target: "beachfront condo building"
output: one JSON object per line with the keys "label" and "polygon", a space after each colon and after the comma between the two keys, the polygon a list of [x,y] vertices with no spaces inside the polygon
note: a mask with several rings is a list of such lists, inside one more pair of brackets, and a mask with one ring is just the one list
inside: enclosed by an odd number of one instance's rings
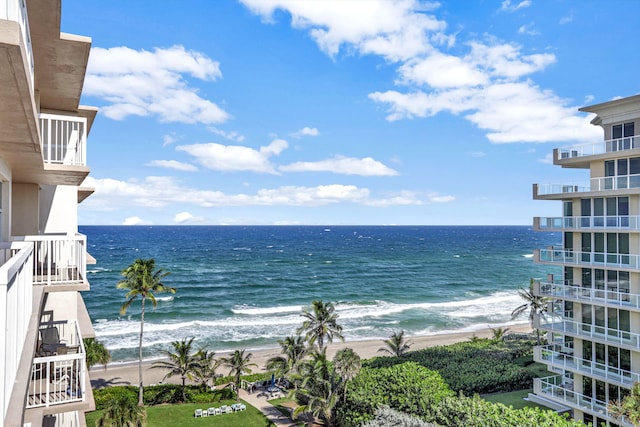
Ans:
{"label": "beachfront condo building", "polygon": [[94,191],[81,185],[89,172],[86,162],[86,139],[97,112],[96,108],[79,106],[91,44],[90,38],[61,32],[61,0],[0,0],[0,426],[84,426],[84,411],[95,409],[87,369],[83,338],[94,337],[93,329],[80,292],[90,289],[86,274],[86,237],[78,233],[77,205]]}
{"label": "beachfront condo building", "polygon": [[552,231],[561,235],[561,246],[544,248],[534,251],[535,262],[555,267],[554,274],[534,283],[534,294],[548,299],[547,310],[535,316],[534,327],[546,332],[548,345],[536,347],[534,355],[535,360],[545,364],[554,375],[534,381],[534,398],[544,400],[550,406],[571,410],[575,418],[598,425],[633,426],[627,419],[615,417],[608,409],[608,403],[624,398],[635,383],[640,381],[640,135],[640,94],[583,108],[579,111],[596,114],[591,123],[604,130],[604,140],[553,150],[553,163],[564,168],[583,169],[585,174],[583,181],[554,184],[533,184],[533,199],[562,201],[562,216],[534,218],[534,229],[542,231]]}

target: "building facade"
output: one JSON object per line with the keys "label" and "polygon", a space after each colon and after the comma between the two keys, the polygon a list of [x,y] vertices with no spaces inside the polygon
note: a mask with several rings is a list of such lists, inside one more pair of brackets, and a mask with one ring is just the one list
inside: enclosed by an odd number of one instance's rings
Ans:
{"label": "building facade", "polygon": [[553,150],[554,164],[566,168],[585,169],[584,182],[533,185],[533,198],[543,200],[557,200],[562,202],[562,216],[547,218],[534,218],[534,229],[542,231],[553,231],[562,234],[562,246],[535,250],[535,262],[556,266],[558,272],[534,284],[534,295],[548,298],[547,312],[535,316],[534,326],[546,332],[549,344],[535,349],[534,360],[546,364],[554,376],[534,380],[534,398],[543,399],[572,410],[575,418],[598,425],[633,426],[626,419],[614,417],[607,408],[609,402],[622,399],[628,394],[633,384],[640,381],[640,135],[640,95],[581,108],[580,111],[596,114],[591,123],[604,129],[603,141]]}
{"label": "building facade", "polygon": [[84,411],[95,409],[87,370],[83,339],[95,336],[80,291],[90,290],[86,275],[86,237],[78,233],[77,205],[94,191],[81,185],[89,172],[86,162],[86,139],[97,112],[96,108],[80,106],[80,101],[91,44],[90,38],[60,32],[61,0],[0,0],[0,426],[85,426]]}

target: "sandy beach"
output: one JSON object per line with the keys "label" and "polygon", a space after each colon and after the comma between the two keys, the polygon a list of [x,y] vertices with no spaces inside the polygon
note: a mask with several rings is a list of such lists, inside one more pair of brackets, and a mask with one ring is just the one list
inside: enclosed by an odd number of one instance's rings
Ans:
{"label": "sandy beach", "polygon": [[[89,371],[93,388],[99,388],[107,386],[128,385],[136,385],[138,381],[138,362],[125,363],[108,365],[106,370],[102,367],[95,367]],[[437,334],[425,336],[417,336],[407,337],[412,342],[411,349],[416,350],[434,346],[445,345],[468,340],[474,335],[478,337],[491,337],[493,334],[490,327],[472,332],[444,334]],[[384,346],[380,339],[359,341],[335,342],[327,346],[327,354],[331,359],[339,349],[351,347],[361,358],[366,359],[381,355],[377,350]],[[280,355],[279,348],[250,351],[252,355],[252,362],[259,366],[253,368],[253,372],[264,372],[265,363],[269,358]],[[163,381],[166,370],[162,369],[150,369],[152,361],[143,361],[143,376],[145,385],[157,384]],[[533,329],[528,325],[510,325],[508,331],[516,333],[528,333]],[[165,381],[179,383],[180,377],[173,377]],[[222,367],[216,371],[225,375],[229,372]],[[216,358],[228,355],[222,352],[216,354]]]}

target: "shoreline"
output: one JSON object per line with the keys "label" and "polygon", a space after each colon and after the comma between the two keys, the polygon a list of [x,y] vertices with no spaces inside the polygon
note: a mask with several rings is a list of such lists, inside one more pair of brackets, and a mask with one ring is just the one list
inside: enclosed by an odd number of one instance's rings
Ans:
{"label": "shoreline", "polygon": [[[90,379],[93,387],[98,388],[123,385],[136,385],[138,381],[138,361],[125,361],[107,365],[106,369],[102,366],[96,366],[89,370]],[[487,327],[472,331],[444,333],[416,336],[407,336],[407,340],[412,343],[410,350],[419,350],[424,348],[450,344],[468,340],[474,336],[481,338],[486,338],[494,336],[491,328]],[[338,350],[345,348],[351,348],[363,359],[369,359],[384,354],[378,353],[378,349],[384,346],[382,339],[370,339],[354,341],[337,342],[327,345],[327,356],[332,359]],[[279,347],[249,351],[252,355],[251,362],[259,365],[252,368],[252,373],[259,373],[266,372],[264,366],[268,358],[281,355]],[[164,359],[143,359],[143,381],[145,386],[161,383],[166,372],[166,369],[151,369],[152,363]],[[529,324],[511,324],[507,325],[497,325],[493,328],[509,328],[509,333],[529,333],[533,331]],[[180,380],[178,376],[166,378],[166,382],[179,384]],[[229,354],[231,352],[216,352],[216,359]],[[228,370],[220,366],[216,372],[226,375]]]}

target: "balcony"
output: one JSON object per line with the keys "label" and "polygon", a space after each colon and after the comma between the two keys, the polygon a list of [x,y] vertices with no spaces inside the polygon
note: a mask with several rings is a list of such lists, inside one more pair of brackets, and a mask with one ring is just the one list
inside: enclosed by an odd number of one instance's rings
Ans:
{"label": "balcony", "polygon": [[640,374],[606,365],[601,363],[576,357],[572,355],[561,352],[561,347],[556,345],[534,346],[534,360],[552,367],[584,375],[630,388],[636,382],[640,382]]}
{"label": "balcony", "polygon": [[42,152],[45,164],[54,164],[72,166],[86,166],[86,151],[87,119],[82,117],[59,115],[41,113],[39,116],[40,121],[41,141]]}
{"label": "balcony", "polygon": [[640,334],[628,332],[618,329],[614,329],[587,323],[578,322],[570,318],[548,313],[534,315],[533,322],[533,328],[556,332],[575,337],[584,339],[584,338],[602,343],[613,344],[632,350],[636,351],[640,350]]}
{"label": "balcony", "polygon": [[634,136],[632,137],[628,137],[608,140],[585,144],[575,145],[554,150],[555,154],[554,163],[561,164],[566,160],[599,155],[640,148],[640,136]]}
{"label": "balcony", "polygon": [[86,236],[79,234],[74,235],[39,235],[14,237],[14,240],[33,242],[34,246],[33,263],[33,284],[50,286],[55,285],[56,290],[88,290],[89,288],[86,278]]}
{"label": "balcony", "polygon": [[586,180],[559,184],[533,184],[533,199],[559,199],[584,196],[584,193],[596,193],[609,192],[619,190],[625,194],[636,194],[640,193],[640,174],[605,177],[599,177]]}
{"label": "balcony", "polygon": [[615,423],[625,427],[633,427],[633,424],[623,417],[618,419],[609,414],[606,402],[576,392],[572,390],[572,384],[562,384],[562,377],[556,376],[557,377],[534,378],[534,393],[567,406],[586,412]]}
{"label": "balcony", "polygon": [[582,252],[556,247],[549,247],[551,248],[534,250],[534,261],[539,263],[548,264],[570,265],[589,266],[610,267],[625,270],[636,270],[640,268],[640,256],[636,255],[611,253],[591,252]]}
{"label": "balcony", "polygon": [[534,217],[534,229],[537,231],[561,231],[584,230],[613,230],[640,231],[640,216],[580,216],[558,217]]}
{"label": "balcony", "polygon": [[534,282],[534,294],[545,297],[573,300],[579,302],[585,302],[593,304],[620,307],[627,309],[640,310],[640,295],[617,291],[570,285],[560,283],[542,282]]}
{"label": "balcony", "polygon": [[20,30],[21,42],[26,48],[24,53],[26,62],[28,66],[28,80],[32,91],[34,87],[34,58],[30,35],[29,23],[27,13],[26,4],[24,0],[0,0],[0,20],[6,20],[16,22],[19,26]]}
{"label": "balcony", "polygon": [[27,397],[26,408],[46,407],[63,404],[85,402],[85,383],[86,357],[81,335],[76,321],[55,321],[40,325],[40,333],[38,349],[32,363],[31,376]]}

